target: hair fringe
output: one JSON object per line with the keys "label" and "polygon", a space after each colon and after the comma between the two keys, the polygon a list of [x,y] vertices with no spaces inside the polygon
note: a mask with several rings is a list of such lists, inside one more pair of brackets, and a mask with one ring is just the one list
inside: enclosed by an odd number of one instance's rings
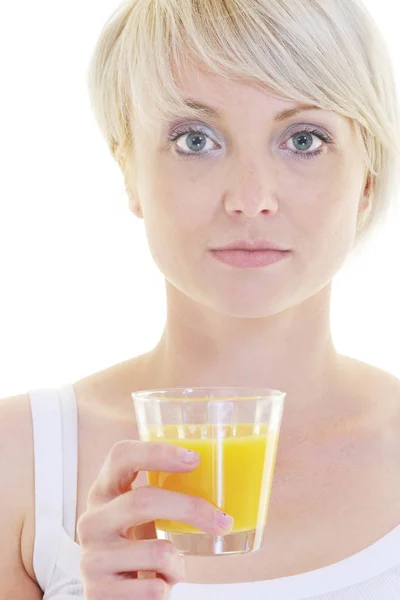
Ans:
{"label": "hair fringe", "polygon": [[110,150],[125,174],[133,165],[133,149],[132,126],[136,119],[146,126],[176,114],[189,117],[201,117],[201,111],[191,109],[185,104],[180,84],[185,67],[195,64],[215,75],[248,82],[269,90],[287,100],[311,103],[338,113],[352,121],[363,143],[366,164],[373,186],[373,200],[370,212],[360,220],[356,238],[357,246],[386,218],[393,200],[397,200],[400,183],[400,110],[391,57],[382,33],[361,0],[238,0],[125,0],[112,14],[102,29],[89,64],[88,83],[92,109]]}

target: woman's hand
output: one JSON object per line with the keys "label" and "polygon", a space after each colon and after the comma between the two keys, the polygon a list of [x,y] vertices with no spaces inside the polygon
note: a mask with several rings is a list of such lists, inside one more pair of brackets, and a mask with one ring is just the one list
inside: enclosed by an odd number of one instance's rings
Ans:
{"label": "woman's hand", "polygon": [[[161,600],[169,597],[172,586],[185,579],[185,566],[184,559],[169,541],[152,539],[146,540],[133,539],[129,533],[131,529],[158,519],[173,520],[189,524],[209,534],[222,535],[232,528],[232,520],[210,503],[201,498],[148,486],[130,488],[139,471],[190,472],[199,465],[200,459],[197,453],[163,442],[122,441],[115,444],[109,453],[96,480],[89,491],[87,509],[79,520],[77,530],[82,549],[81,562],[85,600],[151,600]],[[151,579],[138,579],[138,571],[156,572],[156,577]]]}

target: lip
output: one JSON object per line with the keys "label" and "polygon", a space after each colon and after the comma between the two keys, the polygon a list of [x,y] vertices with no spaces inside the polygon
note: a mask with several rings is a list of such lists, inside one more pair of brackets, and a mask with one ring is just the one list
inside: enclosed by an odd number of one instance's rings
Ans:
{"label": "lip", "polygon": [[229,250],[224,249],[222,250],[212,250],[211,253],[216,260],[236,268],[260,268],[274,264],[288,257],[291,253],[290,251],[274,250]]}
{"label": "lip", "polygon": [[288,249],[280,246],[274,243],[264,239],[258,238],[260,239],[250,239],[238,240],[229,244],[225,246],[212,249],[217,251],[224,250],[270,250],[287,251]]}

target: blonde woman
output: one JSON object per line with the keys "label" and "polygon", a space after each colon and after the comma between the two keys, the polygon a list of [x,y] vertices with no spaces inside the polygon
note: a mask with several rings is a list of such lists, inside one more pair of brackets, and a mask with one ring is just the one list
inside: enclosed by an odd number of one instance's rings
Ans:
{"label": "blonde woman", "polygon": [[[131,211],[143,220],[154,261],[165,277],[168,312],[165,328],[152,351],[60,388],[37,390],[1,401],[0,598],[9,599],[162,600],[270,599],[275,600],[399,600],[400,589],[400,381],[391,374],[335,351],[329,320],[332,281],[350,254],[368,240],[398,194],[399,114],[394,80],[386,45],[364,5],[356,0],[129,0],[118,8],[102,30],[89,70],[91,100],[99,125],[124,177]],[[155,387],[228,386],[277,388],[287,393],[268,523],[263,548],[252,555],[211,558],[181,557],[170,543],[154,539],[154,518],[183,520],[210,533],[229,532],[232,522],[204,500],[148,487],[145,470],[187,471],[197,467],[169,445],[139,442],[130,393]]]}

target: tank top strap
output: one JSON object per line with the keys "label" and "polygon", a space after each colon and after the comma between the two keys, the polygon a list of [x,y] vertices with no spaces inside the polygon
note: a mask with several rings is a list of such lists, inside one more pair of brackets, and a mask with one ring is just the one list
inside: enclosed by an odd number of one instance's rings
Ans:
{"label": "tank top strap", "polygon": [[37,580],[42,590],[46,590],[54,569],[59,541],[59,529],[62,524],[63,512],[63,467],[62,444],[62,416],[58,389],[39,389],[28,391],[31,406],[33,434],[35,494],[35,535],[33,559],[33,566]]}
{"label": "tank top strap", "polygon": [[73,385],[68,384],[61,387],[59,396],[62,416],[63,466],[63,527],[70,538],[75,539],[76,516],[77,502],[77,484],[78,462],[78,419],[76,398]]}

